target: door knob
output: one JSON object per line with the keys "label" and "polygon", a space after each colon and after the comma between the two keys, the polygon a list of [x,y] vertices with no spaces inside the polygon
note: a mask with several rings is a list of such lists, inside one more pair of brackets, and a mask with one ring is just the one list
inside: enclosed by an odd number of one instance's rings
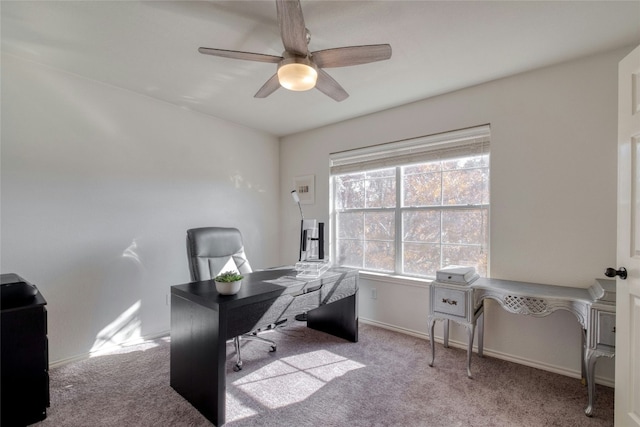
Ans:
{"label": "door knob", "polygon": [[627,277],[627,272],[626,268],[622,267],[618,270],[614,268],[607,268],[605,271],[605,275],[612,278],[616,276],[619,276],[624,281]]}

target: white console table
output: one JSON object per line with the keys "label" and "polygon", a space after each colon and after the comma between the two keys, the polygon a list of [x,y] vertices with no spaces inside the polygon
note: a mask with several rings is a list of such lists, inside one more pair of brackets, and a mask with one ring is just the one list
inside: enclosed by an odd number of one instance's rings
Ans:
{"label": "white console table", "polygon": [[[566,310],[575,315],[582,328],[583,356],[581,361],[582,375],[588,387],[589,401],[584,413],[590,417],[593,413],[593,403],[595,396],[595,381],[594,377],[595,363],[599,357],[613,357],[615,353],[615,280],[598,279],[589,289],[558,286],[485,278],[479,278],[468,286],[437,282],[432,283],[430,292],[431,300],[428,319],[428,324],[431,341],[432,356],[430,366],[434,366],[435,350],[433,336],[433,326],[436,320],[445,320],[445,348],[448,343],[448,321],[453,320],[465,326],[469,332],[468,337],[468,359],[467,366],[468,376],[471,377],[470,365],[474,329],[479,318],[478,339],[478,353],[482,357],[483,347],[483,312],[485,299],[495,300],[502,308],[511,313],[542,317],[547,316],[558,310]],[[459,312],[452,313],[457,307]],[[455,295],[455,299],[448,296]]]}

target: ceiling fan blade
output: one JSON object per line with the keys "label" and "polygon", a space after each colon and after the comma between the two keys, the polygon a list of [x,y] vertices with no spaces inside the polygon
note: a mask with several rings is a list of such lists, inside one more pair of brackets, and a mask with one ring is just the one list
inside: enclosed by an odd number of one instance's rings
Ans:
{"label": "ceiling fan blade", "polygon": [[318,78],[315,87],[320,91],[333,99],[338,102],[342,101],[348,97],[349,97],[348,93],[342,88],[340,84],[336,81],[327,73],[321,69],[318,69]]}
{"label": "ceiling fan blade", "polygon": [[197,50],[201,53],[204,54],[235,59],[254,61],[272,63],[276,63],[280,62],[284,58],[277,56],[263,54],[247,52],[220,49],[201,47]]}
{"label": "ceiling fan blade", "polygon": [[317,66],[323,68],[330,68],[357,65],[390,59],[392,52],[390,44],[379,44],[377,45],[351,46],[350,47],[334,48],[312,52],[312,57]]}
{"label": "ceiling fan blade", "polygon": [[256,98],[265,98],[271,94],[281,86],[278,79],[277,72],[264,84],[254,96]]}
{"label": "ceiling fan blade", "polygon": [[285,51],[302,56],[306,56],[308,52],[307,41],[307,32],[299,0],[276,0],[277,14],[280,31]]}

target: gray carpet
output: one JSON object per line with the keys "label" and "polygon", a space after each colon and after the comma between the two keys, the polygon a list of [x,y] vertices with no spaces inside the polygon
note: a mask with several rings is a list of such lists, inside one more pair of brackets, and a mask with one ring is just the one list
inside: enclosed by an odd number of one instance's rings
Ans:
{"label": "gray carpet", "polygon": [[[244,348],[245,369],[233,373],[233,347],[228,345],[227,382],[227,427],[265,426],[354,426],[358,427],[395,426],[612,426],[614,393],[612,388],[598,386],[594,418],[588,418],[583,414],[588,392],[579,380],[488,357],[479,358],[475,353],[472,364],[474,379],[466,378],[466,354],[463,350],[436,345],[435,367],[428,367],[430,342],[368,325],[360,324],[360,341],[352,343],[306,328],[304,323],[294,322],[265,335],[278,341],[278,352],[269,353],[266,346],[257,342],[246,342]],[[169,338],[51,369],[51,404],[47,418],[38,426],[207,426],[211,424],[169,386]]]}

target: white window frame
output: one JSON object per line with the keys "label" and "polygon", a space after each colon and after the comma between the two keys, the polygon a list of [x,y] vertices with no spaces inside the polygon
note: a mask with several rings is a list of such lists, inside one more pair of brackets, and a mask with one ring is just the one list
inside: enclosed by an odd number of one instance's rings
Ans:
{"label": "white window frame", "polygon": [[[330,154],[330,252],[332,260],[337,260],[337,229],[336,225],[337,213],[335,209],[335,183],[334,176],[352,172],[359,172],[392,167],[396,167],[396,208],[385,208],[395,212],[395,265],[393,273],[383,273],[372,270],[362,270],[376,274],[400,275],[412,277],[411,275],[402,273],[403,263],[402,213],[412,209],[425,210],[424,207],[415,208],[402,206],[402,179],[400,167],[443,159],[490,153],[490,125],[484,125],[455,131],[409,139]],[[482,203],[468,206],[460,205],[433,207],[428,209],[453,210],[483,208],[490,216],[489,194],[482,194]],[[489,220],[487,217],[486,246],[482,247],[487,256],[487,275],[489,275],[490,264],[489,247]],[[418,275],[419,279],[432,278]],[[369,211],[369,208],[353,210]]]}

